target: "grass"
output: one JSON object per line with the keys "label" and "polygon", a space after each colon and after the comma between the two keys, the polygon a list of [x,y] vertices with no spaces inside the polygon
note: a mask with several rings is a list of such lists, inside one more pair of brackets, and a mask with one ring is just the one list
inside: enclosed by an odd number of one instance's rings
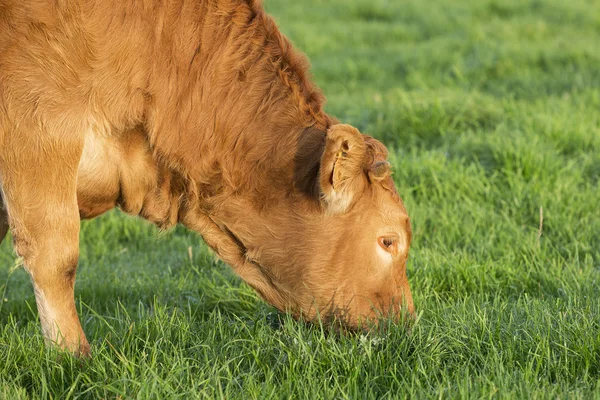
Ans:
{"label": "grass", "polygon": [[600,8],[597,2],[582,0],[425,1],[357,0],[267,0],[266,7],[277,19],[283,31],[311,58],[315,79],[329,97],[328,112],[381,139],[390,147],[397,185],[413,221],[414,239],[408,270],[419,318],[410,335],[394,326],[387,337],[329,335],[320,326],[307,326],[280,314],[264,303],[224,265],[214,260],[198,236],[180,227],[160,234],[145,222],[114,212],[82,224],[81,255],[76,294],[83,326],[93,344],[94,358],[84,364],[70,357],[58,357],[43,345],[31,286],[25,272],[16,265],[9,240],[0,245],[0,393],[0,398],[54,397],[134,398],[600,398],[600,51]]}

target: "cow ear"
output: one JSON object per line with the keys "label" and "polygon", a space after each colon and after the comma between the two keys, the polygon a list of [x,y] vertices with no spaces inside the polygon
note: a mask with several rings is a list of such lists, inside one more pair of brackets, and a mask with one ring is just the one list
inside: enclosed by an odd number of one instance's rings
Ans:
{"label": "cow ear", "polygon": [[325,148],[321,160],[319,175],[319,183],[322,202],[329,213],[335,214],[344,212],[349,208],[356,193],[362,188],[363,180],[358,179],[363,172],[366,144],[363,137],[357,129],[351,126],[343,124],[332,125],[327,134]]}

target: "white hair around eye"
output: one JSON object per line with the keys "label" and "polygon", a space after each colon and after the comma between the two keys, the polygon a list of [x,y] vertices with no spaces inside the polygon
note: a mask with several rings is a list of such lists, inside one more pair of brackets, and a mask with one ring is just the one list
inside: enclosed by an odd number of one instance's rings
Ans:
{"label": "white hair around eye", "polygon": [[384,265],[389,266],[392,264],[393,258],[391,254],[383,249],[377,241],[376,240],[375,245],[376,253]]}

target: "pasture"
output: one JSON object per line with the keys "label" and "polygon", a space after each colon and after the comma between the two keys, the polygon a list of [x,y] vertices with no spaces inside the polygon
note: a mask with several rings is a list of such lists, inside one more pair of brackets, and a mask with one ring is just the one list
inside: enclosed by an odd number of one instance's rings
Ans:
{"label": "pasture", "polygon": [[328,98],[327,112],[382,140],[388,146],[396,184],[413,222],[413,241],[407,270],[419,318],[409,334],[400,326],[390,326],[388,335],[334,335],[319,326],[303,324],[275,311],[209,252],[198,235],[181,227],[162,233],[147,223],[114,211],[82,225],[76,300],[84,329],[92,345],[93,358],[85,363],[44,347],[31,284],[7,240],[0,245],[0,398],[353,398],[600,398],[600,3],[587,0],[422,1],[418,0],[265,0],[266,9],[276,18],[282,29],[311,60],[313,76]]}

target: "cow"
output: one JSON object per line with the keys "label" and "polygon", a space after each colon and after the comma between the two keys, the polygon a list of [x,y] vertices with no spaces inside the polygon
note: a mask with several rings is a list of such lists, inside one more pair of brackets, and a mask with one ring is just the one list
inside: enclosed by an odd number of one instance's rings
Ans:
{"label": "cow", "polygon": [[334,320],[351,329],[367,327],[382,316],[413,315],[415,311],[405,270],[412,233],[409,218],[393,183],[385,145],[324,113],[324,96],[310,80],[307,58],[295,50],[257,0],[72,0],[0,0],[0,233],[3,238],[9,225],[15,250],[31,278],[44,337],[49,344],[83,357],[91,352],[76,311],[73,292],[78,258],[80,220],[94,217],[116,207],[129,214],[143,217],[164,230],[179,223],[199,233],[208,246],[267,302],[297,318]]}

